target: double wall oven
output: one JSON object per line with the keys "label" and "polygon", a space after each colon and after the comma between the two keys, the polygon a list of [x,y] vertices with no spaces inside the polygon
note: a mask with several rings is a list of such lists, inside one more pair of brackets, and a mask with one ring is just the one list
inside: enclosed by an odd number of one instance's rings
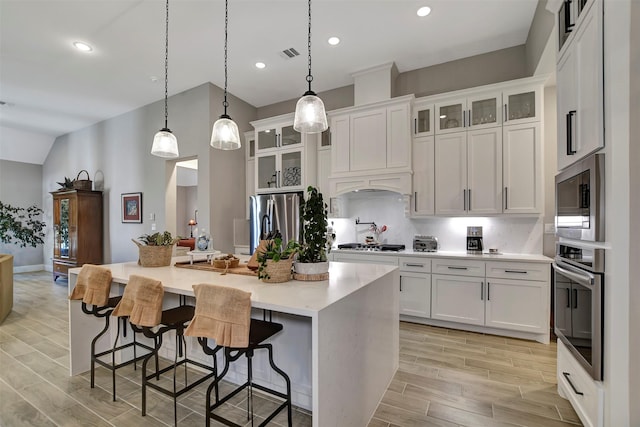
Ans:
{"label": "double wall oven", "polygon": [[556,176],[556,234],[560,239],[556,246],[556,254],[553,265],[554,273],[554,329],[557,336],[566,346],[581,366],[596,380],[602,380],[603,370],[604,291],[605,251],[602,247],[605,240],[604,225],[604,154],[593,154],[567,168]]}

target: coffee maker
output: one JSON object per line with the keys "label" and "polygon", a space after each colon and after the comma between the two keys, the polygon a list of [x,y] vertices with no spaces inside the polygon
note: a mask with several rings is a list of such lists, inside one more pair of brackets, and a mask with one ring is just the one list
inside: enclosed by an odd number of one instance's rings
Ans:
{"label": "coffee maker", "polygon": [[481,254],[483,251],[483,247],[482,226],[468,226],[467,229],[467,252],[470,253]]}

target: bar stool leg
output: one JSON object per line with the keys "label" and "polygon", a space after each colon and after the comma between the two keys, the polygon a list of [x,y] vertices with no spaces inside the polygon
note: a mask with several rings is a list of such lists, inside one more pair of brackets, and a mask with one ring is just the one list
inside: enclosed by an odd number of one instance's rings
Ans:
{"label": "bar stool leg", "polygon": [[90,376],[91,388],[95,388],[95,361],[96,357],[95,356],[96,352],[95,349],[97,340],[100,338],[106,333],[109,328],[109,316],[105,316],[105,326],[99,334],[95,336],[91,343],[91,371]]}
{"label": "bar stool leg", "polygon": [[287,400],[288,427],[292,427],[292,413],[291,390],[291,385],[290,380],[287,374],[282,370],[275,365],[273,358],[273,349],[271,344],[265,344],[268,351],[268,356],[270,365],[272,369],[281,375],[285,379],[288,399]]}
{"label": "bar stool leg", "polygon": [[121,322],[117,321],[117,332],[116,337],[114,341],[113,350],[111,353],[112,379],[113,400],[115,403],[116,399],[116,377],[115,368],[114,368],[116,364],[115,361],[115,350],[117,346],[118,339],[120,335],[120,323]]}

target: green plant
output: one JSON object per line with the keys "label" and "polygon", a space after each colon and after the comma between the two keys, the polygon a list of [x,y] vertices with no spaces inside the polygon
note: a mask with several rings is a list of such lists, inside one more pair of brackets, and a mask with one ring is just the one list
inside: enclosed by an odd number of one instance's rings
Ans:
{"label": "green plant", "polygon": [[257,257],[259,265],[258,272],[258,279],[269,279],[270,277],[266,271],[267,263],[268,260],[275,262],[293,257],[299,251],[300,247],[299,243],[295,240],[291,240],[284,246],[281,238],[276,238],[267,242],[265,250],[258,252],[258,257]]}
{"label": "green plant", "polygon": [[164,231],[163,233],[157,232],[151,235],[145,234],[139,237],[142,242],[148,246],[170,246],[176,243],[180,238],[173,238],[169,231]]}
{"label": "green plant", "polygon": [[11,205],[0,202],[0,241],[3,243],[16,243],[21,247],[25,247],[29,245],[33,247],[44,243],[44,239],[45,235],[43,231],[46,224],[38,219],[42,214],[43,210],[34,205],[27,208],[12,207]]}
{"label": "green plant", "polygon": [[310,186],[307,189],[307,199],[302,201],[300,205],[301,229],[301,239],[302,243],[299,251],[298,262],[310,263],[327,262],[327,254],[330,249],[327,244],[327,206],[323,201],[322,193],[318,192],[317,188]]}

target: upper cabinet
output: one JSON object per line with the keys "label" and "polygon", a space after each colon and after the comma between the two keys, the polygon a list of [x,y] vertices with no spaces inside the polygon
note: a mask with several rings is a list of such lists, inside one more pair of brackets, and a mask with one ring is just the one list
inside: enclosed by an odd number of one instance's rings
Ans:
{"label": "upper cabinet", "polygon": [[[557,65],[557,90],[558,170],[561,170],[604,146],[603,99],[603,10],[601,1],[591,0],[582,10],[580,17],[573,26],[570,33],[561,49]],[[559,18],[564,13],[561,8]]]}
{"label": "upper cabinet", "polygon": [[[302,134],[293,130],[293,113],[282,116],[251,122],[255,129],[254,136],[255,151],[252,193],[264,193],[290,191],[303,191],[307,186],[316,184],[316,153],[318,141],[322,136],[318,134]],[[249,150],[247,154],[248,163],[246,167],[251,167],[252,154]],[[252,148],[248,137],[248,150]],[[251,178],[247,173],[247,179]],[[251,191],[248,187],[247,192]]]}
{"label": "upper cabinet", "polygon": [[434,106],[432,102],[422,102],[416,101],[413,106],[412,123],[412,134],[414,137],[427,136],[433,135],[435,130],[434,115]]}
{"label": "upper cabinet", "polygon": [[492,92],[490,93],[476,94],[463,98],[444,100],[435,104],[436,124],[436,134],[441,134],[467,130],[485,128],[498,126],[502,124],[501,105],[502,97],[500,92]]}
{"label": "upper cabinet", "polygon": [[518,88],[502,91],[503,111],[503,121],[504,125],[514,125],[523,123],[536,122],[541,120],[541,89],[539,85],[538,86]]}

